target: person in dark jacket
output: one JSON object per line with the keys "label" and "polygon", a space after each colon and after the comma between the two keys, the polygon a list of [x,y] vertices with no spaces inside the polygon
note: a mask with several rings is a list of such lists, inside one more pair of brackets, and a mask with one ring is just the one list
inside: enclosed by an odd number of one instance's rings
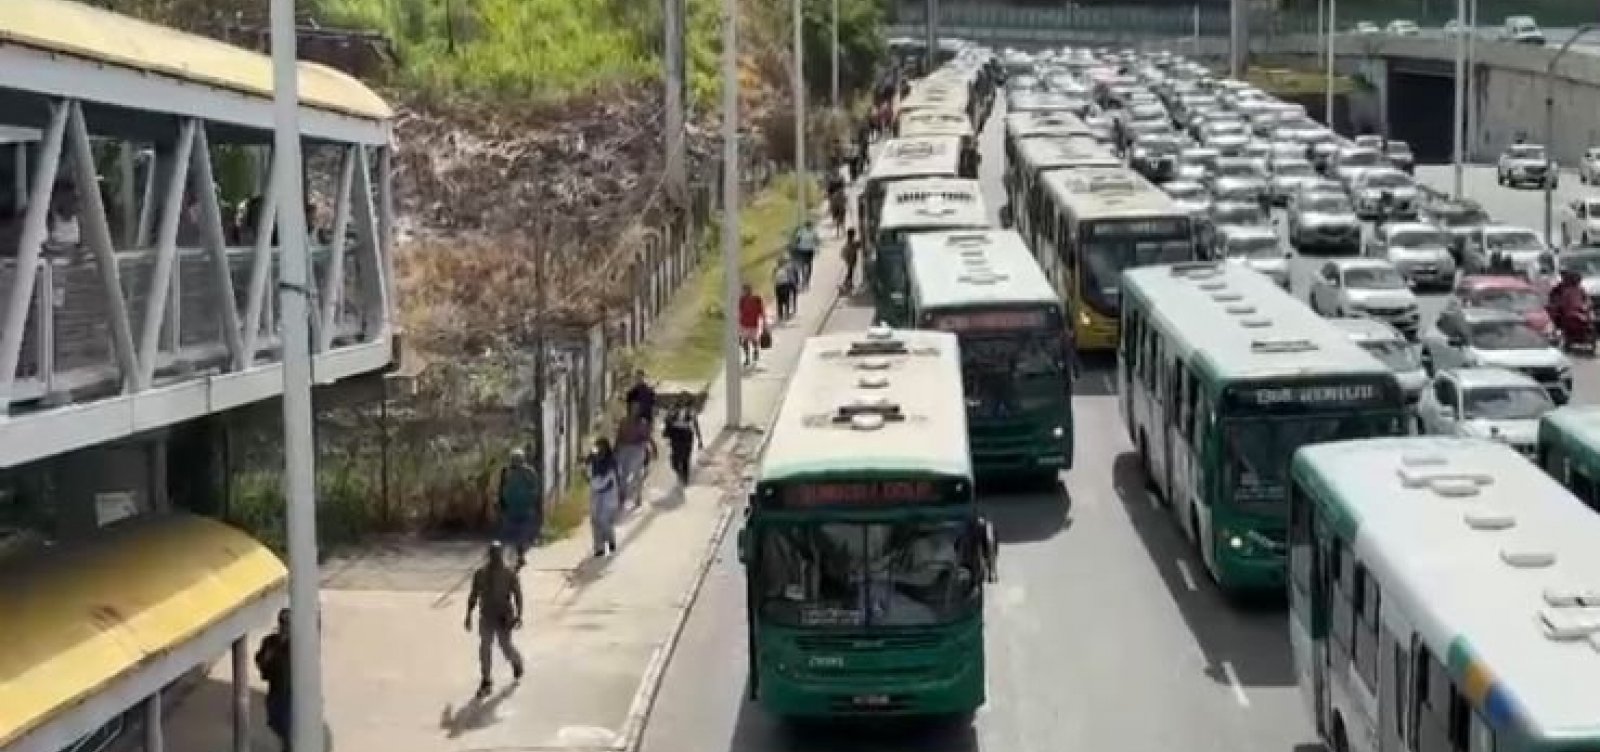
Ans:
{"label": "person in dark jacket", "polygon": [[255,656],[256,666],[267,688],[266,701],[267,726],[278,738],[283,752],[291,752],[291,694],[290,671],[290,613],[287,608],[278,612],[276,631],[263,639]]}
{"label": "person in dark jacket", "polygon": [[503,546],[498,542],[492,542],[488,549],[486,563],[474,573],[468,599],[464,628],[470,632],[473,627],[473,613],[477,611],[479,643],[478,655],[481,679],[477,692],[477,698],[487,697],[492,690],[492,653],[496,643],[511,666],[514,682],[520,682],[524,672],[523,658],[513,643],[511,632],[522,628],[524,600],[519,578],[516,573],[506,566]]}
{"label": "person in dark jacket", "polygon": [[689,484],[693,453],[696,448],[704,448],[697,416],[691,407],[684,406],[676,409],[669,417],[663,428],[663,434],[668,443],[671,466],[678,478],[681,485],[685,486]]}
{"label": "person in dark jacket", "polygon": [[522,449],[516,449],[511,452],[509,465],[502,470],[497,497],[501,528],[499,540],[514,547],[517,557],[516,567],[520,570],[525,564],[527,549],[537,541],[541,532],[543,519],[542,484],[537,472],[528,462],[526,454]]}

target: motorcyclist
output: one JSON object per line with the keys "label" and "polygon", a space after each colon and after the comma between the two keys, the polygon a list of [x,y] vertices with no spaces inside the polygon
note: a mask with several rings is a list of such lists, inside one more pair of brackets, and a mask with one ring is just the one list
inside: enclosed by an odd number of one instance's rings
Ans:
{"label": "motorcyclist", "polygon": [[1381,193],[1378,205],[1378,215],[1375,222],[1376,228],[1381,229],[1388,220],[1393,212],[1394,196],[1392,191],[1385,190]]}
{"label": "motorcyclist", "polygon": [[1578,310],[1588,302],[1581,283],[1582,278],[1576,271],[1565,270],[1560,273],[1559,281],[1550,289],[1548,304],[1557,312],[1569,313]]}

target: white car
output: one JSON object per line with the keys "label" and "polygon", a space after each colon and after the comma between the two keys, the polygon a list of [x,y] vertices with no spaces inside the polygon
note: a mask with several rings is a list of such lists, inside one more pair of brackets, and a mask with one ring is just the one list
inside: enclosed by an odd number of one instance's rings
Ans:
{"label": "white car", "polygon": [[1386,28],[1386,32],[1391,35],[1396,36],[1412,37],[1419,35],[1419,27],[1415,22],[1408,20],[1397,20],[1390,21]]}
{"label": "white car", "polygon": [[1559,183],[1558,168],[1555,162],[1549,158],[1544,146],[1524,143],[1511,145],[1500,155],[1497,165],[1497,180],[1501,186],[1520,187],[1524,186],[1557,188]]}
{"label": "white car", "polygon": [[1175,204],[1181,209],[1196,217],[1203,217],[1208,214],[1212,199],[1205,186],[1198,182],[1185,180],[1176,180],[1167,182],[1161,186]]}
{"label": "white car", "polygon": [[1543,335],[1531,327],[1520,314],[1495,309],[1447,307],[1438,317],[1436,321],[1419,335],[1425,367],[1434,372],[1451,369],[1491,366],[1516,370],[1526,374],[1546,390],[1557,404],[1563,404],[1568,400],[1572,387],[1572,371],[1569,359]]}
{"label": "white car", "polygon": [[1419,194],[1414,178],[1394,167],[1377,167],[1365,169],[1356,174],[1351,183],[1351,194],[1357,214],[1364,219],[1375,218],[1385,214],[1390,217],[1413,218],[1417,216]]}
{"label": "white car", "polygon": [[1376,168],[1393,168],[1379,149],[1353,146],[1338,148],[1328,163],[1327,173],[1329,177],[1339,181],[1347,190],[1351,189],[1356,178],[1364,171]]}
{"label": "white car", "polygon": [[1542,387],[1523,373],[1502,368],[1481,367],[1441,371],[1423,391],[1416,408],[1416,420],[1419,433],[1503,441],[1529,457],[1535,453],[1539,420],[1556,406]]}
{"label": "white car", "polygon": [[1352,33],[1359,35],[1374,35],[1380,33],[1380,29],[1375,23],[1368,21],[1358,21],[1352,29]]}
{"label": "white car", "polygon": [[1600,148],[1591,147],[1586,149],[1581,159],[1579,167],[1579,180],[1585,184],[1594,184],[1600,181]]}
{"label": "white car", "polygon": [[1384,322],[1370,318],[1332,318],[1329,323],[1348,334],[1353,341],[1391,369],[1407,396],[1408,402],[1416,404],[1428,379],[1427,373],[1422,366],[1416,345],[1408,340],[1397,330]]}
{"label": "white car", "polygon": [[1284,159],[1273,159],[1270,163],[1269,195],[1275,205],[1286,206],[1292,196],[1296,194],[1300,185],[1318,179],[1316,172],[1310,163],[1302,158],[1286,158]]}
{"label": "white car", "polygon": [[1574,245],[1589,246],[1600,240],[1600,196],[1588,196],[1571,200],[1561,210],[1560,229],[1563,248]]}
{"label": "white car", "polygon": [[1392,222],[1375,229],[1366,245],[1366,256],[1388,260],[1414,286],[1419,287],[1426,283],[1435,287],[1452,288],[1456,272],[1448,235],[1431,225],[1419,222]]}
{"label": "white car", "polygon": [[1545,46],[1546,39],[1536,22],[1531,16],[1523,15],[1513,15],[1506,18],[1500,32],[1499,37],[1502,41],[1539,46]]}
{"label": "white car", "polygon": [[1192,182],[1204,182],[1214,169],[1221,154],[1215,149],[1200,147],[1198,148],[1185,148],[1179,153],[1177,168],[1173,180]]}
{"label": "white car", "polygon": [[1367,258],[1333,259],[1323,264],[1312,284],[1310,303],[1314,311],[1326,317],[1368,317],[1384,321],[1408,337],[1415,337],[1418,331],[1419,317],[1417,299],[1404,277],[1386,260]]}
{"label": "white car", "polygon": [[1549,246],[1538,233],[1530,229],[1508,225],[1491,224],[1481,227],[1464,247],[1461,266],[1469,273],[1477,273],[1489,269],[1494,254],[1498,252],[1508,257],[1514,270],[1525,273],[1537,268],[1550,252]]}
{"label": "white car", "polygon": [[1271,227],[1230,225],[1219,228],[1215,235],[1210,252],[1213,258],[1248,267],[1268,277],[1284,289],[1290,289],[1290,273],[1289,264],[1291,253],[1285,250],[1275,230]]}

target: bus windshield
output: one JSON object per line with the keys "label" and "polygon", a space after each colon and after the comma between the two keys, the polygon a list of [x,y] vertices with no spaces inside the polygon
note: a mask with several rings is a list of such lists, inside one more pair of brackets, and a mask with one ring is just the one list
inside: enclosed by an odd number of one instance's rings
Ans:
{"label": "bus windshield", "polygon": [[963,379],[968,395],[969,416],[981,418],[1001,418],[1058,407],[1065,395],[1062,385],[1064,360],[1060,333],[1046,330],[961,335]]}
{"label": "bus windshield", "polygon": [[1158,238],[1146,239],[1124,238],[1088,240],[1084,246],[1084,268],[1086,272],[1083,287],[1086,303],[1104,315],[1116,315],[1120,305],[1120,274],[1128,268],[1158,264],[1180,263],[1191,260],[1195,248],[1190,238]]}
{"label": "bus windshield", "polygon": [[1303,445],[1376,436],[1399,435],[1404,432],[1399,414],[1375,413],[1342,413],[1318,415],[1314,413],[1296,417],[1238,418],[1229,420],[1226,429],[1230,487],[1233,500],[1243,506],[1261,505],[1275,506],[1285,499],[1287,473],[1293,453]]}
{"label": "bus windshield", "polygon": [[966,618],[978,608],[981,579],[978,574],[981,546],[974,526],[967,519],[884,522],[799,522],[766,524],[760,554],[759,589],[764,617],[780,624],[797,627],[934,626]]}

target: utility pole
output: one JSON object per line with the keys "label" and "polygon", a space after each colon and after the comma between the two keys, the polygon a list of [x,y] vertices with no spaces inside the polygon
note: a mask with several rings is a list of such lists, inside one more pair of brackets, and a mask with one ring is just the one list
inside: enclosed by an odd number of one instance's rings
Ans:
{"label": "utility pole", "polygon": [[1229,76],[1235,79],[1244,79],[1248,57],[1248,15],[1247,0],[1230,0],[1230,33]]}
{"label": "utility pole", "polygon": [[[545,407],[548,380],[547,371],[548,350],[547,333],[548,318],[546,284],[549,248],[556,234],[546,229],[537,240],[538,245],[534,250],[533,278],[534,344],[534,401],[533,418],[534,430],[532,446],[533,456],[532,463],[536,471],[541,487],[551,475],[547,460],[548,447],[545,428]],[[538,498],[545,498],[542,492]],[[541,492],[549,489],[541,488]]]}
{"label": "utility pole", "polygon": [[[1466,36],[1466,71],[1465,96],[1467,103],[1465,130],[1469,139],[1476,140],[1478,116],[1477,117],[1475,77],[1475,42],[1477,34],[1477,18],[1478,4],[1477,0],[1468,0],[1468,17],[1464,24],[1462,31]],[[1464,150],[1464,158],[1469,161],[1473,158],[1473,145],[1469,140]]]}
{"label": "utility pole", "polygon": [[793,89],[795,135],[794,139],[796,180],[796,208],[797,214],[796,229],[803,225],[809,214],[807,202],[807,182],[811,179],[806,158],[806,119],[803,32],[803,0],[792,0],[793,20]]}
{"label": "utility pole", "polygon": [[1466,78],[1466,44],[1469,31],[1466,27],[1467,11],[1467,0],[1457,0],[1457,17],[1458,31],[1455,42],[1455,61],[1454,105],[1452,121],[1453,171],[1453,195],[1458,199],[1463,196],[1464,176],[1464,148],[1466,100],[1465,82]]}
{"label": "utility pole", "polygon": [[837,111],[841,108],[840,91],[840,44],[839,33],[840,17],[839,0],[832,0],[831,8],[831,106]]}
{"label": "utility pole", "polygon": [[1326,0],[1328,13],[1326,28],[1326,61],[1325,106],[1325,126],[1332,131],[1336,128],[1334,106],[1335,102],[1334,87],[1336,62],[1335,49],[1338,35],[1337,26],[1337,0]]}
{"label": "utility pole", "polygon": [[282,396],[284,433],[286,529],[289,574],[292,747],[301,752],[324,752],[324,719],[320,659],[319,570],[317,544],[309,317],[308,241],[302,178],[294,0],[270,0],[271,49],[274,73],[274,151],[279,179],[277,210],[283,387]]}
{"label": "utility pole", "polygon": [[926,0],[925,25],[925,39],[926,49],[925,53],[924,76],[934,70],[937,60],[938,44],[938,0]]}
{"label": "utility pole", "polygon": [[684,138],[685,124],[685,94],[686,88],[684,0],[664,0],[665,51],[665,90],[664,94],[666,135],[664,139],[668,194],[679,207],[684,206],[687,195],[686,159]]}
{"label": "utility pole", "polygon": [[723,0],[722,103],[723,113],[722,132],[723,144],[722,167],[723,223],[721,235],[725,283],[724,298],[724,380],[727,428],[736,430],[742,422],[742,355],[739,342],[739,315],[738,306],[742,282],[739,275],[741,250],[740,213],[741,209],[738,112],[740,103],[737,38],[738,0]]}

